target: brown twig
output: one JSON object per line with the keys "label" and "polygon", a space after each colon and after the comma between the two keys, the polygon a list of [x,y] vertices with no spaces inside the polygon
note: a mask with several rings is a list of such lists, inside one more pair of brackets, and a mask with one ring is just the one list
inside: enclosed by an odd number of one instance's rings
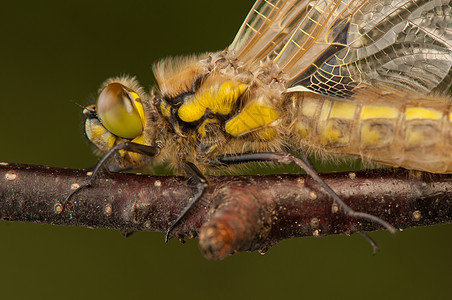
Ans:
{"label": "brown twig", "polygon": [[[345,216],[315,182],[304,175],[270,175],[266,176],[235,176],[209,177],[210,188],[202,200],[172,233],[181,238],[199,236],[201,252],[209,259],[220,259],[233,253],[244,251],[265,251],[280,240],[294,237],[313,236],[379,230],[379,225]],[[193,192],[184,178],[172,176],[152,176],[116,173],[105,175],[97,181],[95,185],[79,192],[65,204],[64,199],[75,189],[84,184],[88,180],[87,171],[2,163],[0,167],[0,220],[34,222],[63,225],[113,228],[122,231],[157,231],[164,232],[185,206]],[[381,170],[353,173],[339,173],[322,175],[327,184],[336,191],[343,200],[355,210],[375,215],[402,229],[410,227],[450,223],[452,219],[452,177],[443,175],[424,175],[414,176],[405,171],[390,171]]]}

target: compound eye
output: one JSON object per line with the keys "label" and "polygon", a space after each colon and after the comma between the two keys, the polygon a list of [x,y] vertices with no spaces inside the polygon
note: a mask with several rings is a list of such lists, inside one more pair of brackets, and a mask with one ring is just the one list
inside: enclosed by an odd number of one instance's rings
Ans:
{"label": "compound eye", "polygon": [[126,87],[119,83],[110,83],[101,92],[97,100],[96,108],[97,114],[103,126],[114,135],[129,139],[135,138],[141,134],[143,130],[144,120],[144,113],[140,98],[135,92],[126,90]]}

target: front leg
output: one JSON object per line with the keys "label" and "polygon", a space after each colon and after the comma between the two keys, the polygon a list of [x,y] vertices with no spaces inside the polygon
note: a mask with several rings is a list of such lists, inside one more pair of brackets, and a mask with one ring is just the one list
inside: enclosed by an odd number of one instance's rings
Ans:
{"label": "front leg", "polygon": [[95,168],[88,182],[88,186],[92,184],[102,169],[104,169],[107,163],[111,157],[118,153],[118,151],[123,150],[138,153],[147,156],[152,157],[156,156],[159,152],[161,148],[157,147],[149,146],[132,142],[121,142],[110,149],[102,158],[98,163]]}
{"label": "front leg", "polygon": [[87,184],[81,186],[70,194],[64,201],[63,205],[69,201],[74,195],[78,193],[85,188],[90,187],[101,172],[103,170],[110,159],[121,150],[123,150],[137,153],[151,157],[157,156],[161,148],[157,147],[144,145],[132,142],[121,142],[110,149],[102,158],[98,163],[94,169],[87,183]]}

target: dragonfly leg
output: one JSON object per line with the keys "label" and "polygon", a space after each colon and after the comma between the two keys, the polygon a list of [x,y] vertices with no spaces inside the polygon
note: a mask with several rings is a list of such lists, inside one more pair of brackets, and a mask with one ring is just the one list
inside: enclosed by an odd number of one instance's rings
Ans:
{"label": "dragonfly leg", "polygon": [[365,233],[360,231],[359,234],[367,240],[372,247],[373,251],[373,255],[375,255],[377,251],[381,250],[380,249],[378,245],[369,235]]}
{"label": "dragonfly leg", "polygon": [[189,162],[185,162],[185,163],[182,167],[185,171],[189,178],[189,180],[194,187],[195,191],[195,194],[176,219],[170,226],[167,230],[165,236],[165,242],[169,242],[169,236],[171,232],[181,221],[193,207],[203,195],[205,191],[208,186],[207,180],[198,168],[193,163]]}
{"label": "dragonfly leg", "polygon": [[264,152],[260,153],[249,153],[245,154],[229,155],[217,158],[220,163],[227,165],[263,161],[269,161],[287,164],[294,163],[301,168],[323,188],[343,210],[348,216],[370,220],[379,224],[386,228],[389,232],[393,234],[397,232],[395,228],[387,222],[377,217],[370,214],[355,211],[342,201],[342,200],[324,181],[315,170],[310,167],[306,162],[288,153],[282,152]]}
{"label": "dragonfly leg", "polygon": [[111,157],[115,155],[118,151],[123,150],[137,153],[151,157],[156,156],[159,152],[159,148],[151,146],[144,145],[131,142],[123,142],[116,145],[109,150],[102,158],[98,163],[92,173],[88,182],[88,185],[91,185],[102,169],[104,169],[106,164]]}
{"label": "dragonfly leg", "polygon": [[304,163],[312,170],[316,172],[318,172],[317,171],[314,165],[307,155],[302,151],[300,150],[301,151],[297,151],[297,152]]}
{"label": "dragonfly leg", "polygon": [[123,150],[137,153],[152,157],[159,153],[159,148],[151,146],[144,145],[131,142],[123,142],[118,144],[113,147],[103,156],[94,169],[87,183],[87,184],[81,186],[76,190],[71,193],[64,201],[63,204],[67,203],[74,195],[78,193],[82,190],[86,188],[91,186],[97,177],[100,173],[105,167],[110,158],[115,155],[118,151]]}

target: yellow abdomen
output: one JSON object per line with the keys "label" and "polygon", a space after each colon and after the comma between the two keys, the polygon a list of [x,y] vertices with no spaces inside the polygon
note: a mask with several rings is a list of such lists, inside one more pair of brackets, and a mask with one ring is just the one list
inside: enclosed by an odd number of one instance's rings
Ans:
{"label": "yellow abdomen", "polygon": [[381,162],[392,166],[438,173],[452,173],[452,113],[450,104],[446,101],[428,97],[411,96],[407,94],[389,93],[384,94],[374,90],[364,90],[358,92],[351,100],[341,100],[310,93],[294,93],[290,99],[293,110],[291,130],[300,140],[302,145],[334,153],[359,156],[366,160]]}

